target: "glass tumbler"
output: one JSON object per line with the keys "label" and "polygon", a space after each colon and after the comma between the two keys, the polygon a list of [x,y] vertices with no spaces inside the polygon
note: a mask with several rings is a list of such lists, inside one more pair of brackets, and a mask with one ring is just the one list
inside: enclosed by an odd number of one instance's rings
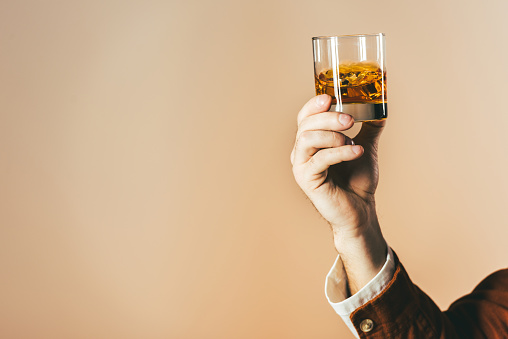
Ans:
{"label": "glass tumbler", "polygon": [[314,59],[315,85],[317,95],[328,93],[332,98],[332,103],[329,111],[343,112],[352,115],[356,122],[387,119],[386,80],[385,51],[385,37],[383,33],[365,34],[336,36],[316,37],[312,38]]}

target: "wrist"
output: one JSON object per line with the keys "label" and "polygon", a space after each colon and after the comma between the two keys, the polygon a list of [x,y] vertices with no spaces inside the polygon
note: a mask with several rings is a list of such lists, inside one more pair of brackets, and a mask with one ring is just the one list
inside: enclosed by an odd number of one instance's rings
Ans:
{"label": "wrist", "polygon": [[350,239],[361,238],[380,230],[379,224],[377,216],[375,203],[372,201],[371,203],[353,208],[347,217],[343,217],[339,223],[334,223],[330,222],[334,237],[336,240],[345,239],[349,240]]}
{"label": "wrist", "polygon": [[348,278],[349,287],[352,294],[354,294],[374,278],[381,269],[386,261],[388,247],[382,233],[376,218],[369,224],[354,230],[334,230],[334,243],[342,261]]}
{"label": "wrist", "polygon": [[334,243],[337,251],[343,260],[347,261],[349,257],[356,258],[363,258],[370,261],[372,265],[377,266],[382,265],[386,259],[387,249],[387,245],[380,228],[377,223],[364,228],[362,231],[348,232],[334,232]]}

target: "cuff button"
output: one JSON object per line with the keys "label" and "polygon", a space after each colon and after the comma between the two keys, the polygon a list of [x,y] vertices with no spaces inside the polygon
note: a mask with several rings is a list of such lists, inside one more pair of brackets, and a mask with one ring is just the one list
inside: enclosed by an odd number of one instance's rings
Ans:
{"label": "cuff button", "polygon": [[361,331],[366,333],[371,331],[372,330],[374,326],[374,322],[370,319],[365,319],[360,323],[360,327]]}

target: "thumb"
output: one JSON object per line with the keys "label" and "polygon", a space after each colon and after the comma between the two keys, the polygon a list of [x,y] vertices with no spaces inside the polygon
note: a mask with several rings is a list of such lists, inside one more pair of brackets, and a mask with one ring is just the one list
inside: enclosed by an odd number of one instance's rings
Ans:
{"label": "thumb", "polygon": [[357,136],[353,139],[355,143],[361,145],[367,149],[373,148],[377,148],[378,141],[386,123],[386,120],[379,121],[375,121],[363,122],[361,129]]}

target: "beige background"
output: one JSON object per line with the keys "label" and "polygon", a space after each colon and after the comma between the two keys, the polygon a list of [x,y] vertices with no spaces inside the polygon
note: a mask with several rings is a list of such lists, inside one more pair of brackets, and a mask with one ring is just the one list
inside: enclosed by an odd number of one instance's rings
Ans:
{"label": "beige background", "polygon": [[201,1],[0,1],[0,338],[353,338],[324,298],[324,278],[336,256],[330,231],[294,182],[289,157],[296,129],[296,113],[314,93],[311,36],[322,35],[386,32],[390,119],[381,142],[381,180],[378,194],[379,216],[387,240],[401,258],[414,281],[442,307],[471,290],[486,274],[507,265],[508,142],[506,138],[508,74],[507,1],[305,1],[301,0]]}

